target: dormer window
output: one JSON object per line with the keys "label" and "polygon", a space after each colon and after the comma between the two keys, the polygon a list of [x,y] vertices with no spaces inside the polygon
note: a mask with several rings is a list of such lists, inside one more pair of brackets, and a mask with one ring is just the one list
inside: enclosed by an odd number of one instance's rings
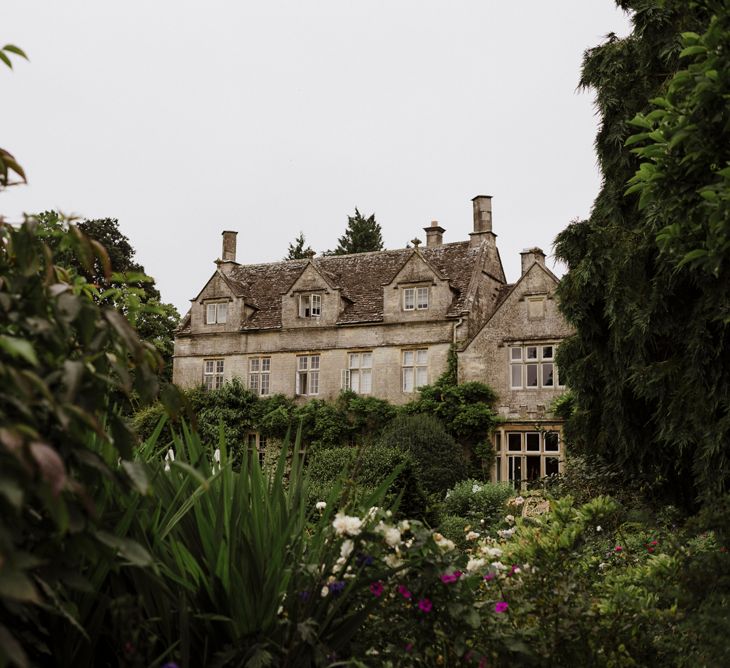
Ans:
{"label": "dormer window", "polygon": [[227,322],[227,302],[219,302],[217,303],[208,303],[206,306],[206,324],[223,324]]}
{"label": "dormer window", "polygon": [[403,310],[407,311],[414,310],[426,310],[429,306],[429,287],[411,287],[403,289]]}
{"label": "dormer window", "polygon": [[322,299],[320,294],[303,294],[299,296],[299,318],[317,318],[321,316],[322,306]]}

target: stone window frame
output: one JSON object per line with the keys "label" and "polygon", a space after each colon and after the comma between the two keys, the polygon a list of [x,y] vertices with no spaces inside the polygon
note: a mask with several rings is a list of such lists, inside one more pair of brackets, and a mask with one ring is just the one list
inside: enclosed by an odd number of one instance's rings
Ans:
{"label": "stone window frame", "polygon": [[297,300],[297,313],[299,318],[320,318],[322,314],[322,295],[317,292],[307,292],[305,293],[299,293]]}
{"label": "stone window frame", "polygon": [[227,324],[228,308],[229,300],[212,300],[203,302],[205,310],[205,316],[204,320],[206,325],[219,324]]}
{"label": "stone window frame", "polygon": [[216,390],[221,388],[224,383],[224,378],[225,362],[224,358],[207,358],[203,360],[203,387],[207,390]]}
{"label": "stone window frame", "polygon": [[[561,457],[563,453],[562,435],[560,431],[552,429],[542,430],[526,430],[513,429],[504,431],[505,438],[503,444],[501,432],[495,432],[494,439],[496,480],[509,482],[518,489],[529,483],[560,472]],[[502,465],[503,457],[506,467],[506,476],[502,475]],[[537,463],[537,473],[535,476],[535,463]],[[540,458],[538,462],[528,461]]]}
{"label": "stone window frame", "polygon": [[320,365],[321,357],[319,353],[314,354],[297,355],[296,366],[295,395],[300,396],[314,396],[319,394],[319,389]]}
{"label": "stone window frame", "polygon": [[410,311],[425,310],[429,309],[430,303],[430,290],[429,286],[419,285],[410,285],[401,288],[402,292],[401,307],[403,311]]}
{"label": "stone window frame", "polygon": [[[348,352],[347,364],[347,368],[343,370],[342,381],[341,385],[342,389],[352,391],[358,394],[367,395],[372,394],[373,350],[366,351],[356,351]],[[368,378],[367,389],[363,389],[363,379]],[[356,364],[352,363],[356,360]]]}
{"label": "stone window frame", "polygon": [[419,388],[428,384],[428,348],[409,348],[401,350],[401,388],[404,393],[413,393]]}
{"label": "stone window frame", "polygon": [[[558,370],[555,360],[558,344],[557,342],[536,342],[534,343],[523,343],[508,346],[508,369],[510,390],[520,390],[561,389],[565,387],[560,381]],[[535,384],[528,384],[529,367],[535,367]],[[551,374],[552,383],[546,383],[548,373]],[[519,374],[519,384],[515,383],[516,374]],[[546,354],[546,349],[550,349],[550,354]],[[530,351],[534,349],[534,357]]]}
{"label": "stone window frame", "polygon": [[271,356],[256,356],[248,358],[248,366],[249,390],[259,395],[264,396],[270,395],[271,361]]}

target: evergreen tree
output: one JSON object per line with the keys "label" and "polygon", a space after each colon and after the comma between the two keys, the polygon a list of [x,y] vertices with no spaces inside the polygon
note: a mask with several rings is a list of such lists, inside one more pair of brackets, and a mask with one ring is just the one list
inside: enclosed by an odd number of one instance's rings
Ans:
{"label": "evergreen tree", "polygon": [[383,250],[383,244],[380,225],[376,222],[374,213],[365,218],[356,207],[355,212],[355,216],[348,216],[348,226],[344,235],[338,239],[338,246],[334,251],[327,254],[341,255],[367,252]]}
{"label": "evergreen tree", "polygon": [[[561,346],[557,360],[573,391],[573,408],[565,432],[571,447],[620,465],[627,475],[645,478],[662,497],[686,506],[728,488],[730,472],[730,368],[728,243],[723,246],[712,234],[727,235],[728,177],[729,118],[728,111],[728,14],[725,0],[618,0],[619,7],[632,11],[633,32],[622,40],[611,34],[606,42],[585,54],[581,86],[594,89],[602,123],[595,143],[604,180],[589,220],[573,223],[557,237],[556,251],[570,268],[559,288],[562,311],[577,333]],[[703,73],[683,71],[694,59],[701,60],[709,55],[720,60]],[[724,27],[714,26],[714,48],[701,43],[715,13]],[[650,145],[637,150],[631,145],[650,140]],[[632,122],[645,131],[629,139],[636,130]],[[720,202],[725,200],[724,229]],[[667,113],[679,104],[680,113]]]}
{"label": "evergreen tree", "polygon": [[313,249],[309,246],[304,247],[306,243],[304,233],[300,231],[299,235],[295,238],[294,242],[289,244],[287,256],[283,260],[294,260],[305,259],[314,253]]}

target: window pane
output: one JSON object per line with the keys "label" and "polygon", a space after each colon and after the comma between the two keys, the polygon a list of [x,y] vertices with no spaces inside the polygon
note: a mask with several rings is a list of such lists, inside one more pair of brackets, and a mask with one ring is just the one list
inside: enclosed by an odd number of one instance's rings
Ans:
{"label": "window pane", "polygon": [[559,459],[555,457],[546,457],[545,460],[545,476],[558,475],[559,473]]}
{"label": "window pane", "polygon": [[420,387],[427,384],[427,367],[416,367],[416,387]]}
{"label": "window pane", "polygon": [[372,366],[372,353],[363,353],[362,356],[361,363],[361,367],[364,368],[371,368]]}
{"label": "window pane", "polygon": [[559,434],[556,432],[547,432],[545,435],[545,451],[552,452],[559,452]]}
{"label": "window pane", "polygon": [[510,350],[510,358],[511,360],[520,361],[522,358],[522,348],[518,347],[512,347]]}
{"label": "window pane", "polygon": [[529,359],[537,359],[537,347],[532,347],[532,346],[526,348],[526,358]]}
{"label": "window pane", "polygon": [[310,357],[310,365],[312,369],[319,369],[320,367],[320,357],[319,355],[315,355]]}
{"label": "window pane", "polygon": [[428,309],[428,288],[417,288],[417,309]]}
{"label": "window pane", "polygon": [[307,394],[307,372],[298,372],[297,377],[297,386],[296,390],[297,394],[302,395]]}
{"label": "window pane", "polygon": [[261,363],[262,371],[264,372],[268,372],[270,371],[270,367],[271,359],[269,358],[262,358]]}
{"label": "window pane", "polygon": [[522,387],[522,366],[519,364],[512,364],[511,367],[511,386],[514,388],[518,388]]}
{"label": "window pane", "polygon": [[251,359],[250,360],[250,371],[253,372],[258,372],[259,370],[259,366],[260,360],[257,358],[253,358]]}
{"label": "window pane", "polygon": [[213,367],[214,363],[212,360],[207,360],[209,361],[205,361],[205,373],[209,374],[213,373],[214,365]]}
{"label": "window pane", "polygon": [[227,323],[227,304],[222,303],[217,305],[217,323]]}
{"label": "window pane", "polygon": [[216,373],[221,374],[223,373],[224,367],[224,360],[217,360],[216,363]]}
{"label": "window pane", "polygon": [[301,370],[306,370],[308,367],[308,358],[305,356],[303,356],[298,358],[298,368]]}
{"label": "window pane", "polygon": [[541,457],[537,456],[528,456],[526,459],[526,477],[528,481],[532,481],[540,479],[541,476],[540,471],[540,463]]}
{"label": "window pane", "polygon": [[526,387],[537,387],[538,383],[538,364],[527,364],[526,367]]}
{"label": "window pane", "polygon": [[412,366],[414,361],[414,352],[412,351],[404,351],[403,356],[403,362],[404,366]]}
{"label": "window pane", "polygon": [[423,365],[427,364],[427,350],[419,350],[417,351],[416,352],[416,363],[419,365]]}
{"label": "window pane", "polygon": [[404,310],[413,310],[415,302],[415,290],[412,288],[405,288],[404,291]]}
{"label": "window pane", "polygon": [[403,392],[412,392],[414,388],[414,369],[411,367],[407,367],[403,369]]}
{"label": "window pane", "polygon": [[311,316],[321,316],[321,295],[311,295],[311,307],[312,311]]}
{"label": "window pane", "polygon": [[522,436],[520,433],[516,433],[508,433],[508,451],[521,451],[522,447]]}
{"label": "window pane", "polygon": [[206,390],[211,390],[213,386],[213,376],[204,376],[204,386]]}
{"label": "window pane", "polygon": [[512,456],[508,458],[508,470],[509,480],[515,483],[515,487],[519,487],[519,483],[522,479],[522,456]]}
{"label": "window pane", "polygon": [[269,394],[270,382],[270,374],[261,374],[261,395],[265,395]]}
{"label": "window pane", "polygon": [[501,481],[501,457],[497,456],[495,459],[496,481],[499,482]]}
{"label": "window pane", "polygon": [[495,451],[500,452],[501,450],[501,432],[497,432],[494,434],[495,440]]}
{"label": "window pane", "polygon": [[249,380],[249,389],[255,392],[258,391],[259,385],[259,375],[257,374],[251,374]]}
{"label": "window pane", "polygon": [[356,393],[360,391],[360,372],[357,370],[352,370],[350,376],[350,389]]}
{"label": "window pane", "polygon": [[300,295],[300,317],[309,317],[310,313],[310,300],[309,295]]}
{"label": "window pane", "polygon": [[309,380],[310,385],[309,390],[309,394],[319,394],[319,371],[311,371],[309,374],[310,377]]}
{"label": "window pane", "polygon": [[350,354],[349,357],[349,366],[351,369],[355,369],[359,368],[360,361],[360,357],[359,354]]}
{"label": "window pane", "polygon": [[554,385],[553,368],[553,363],[542,363],[542,383],[543,387],[551,387]]}
{"label": "window pane", "polygon": [[208,304],[206,311],[206,324],[212,324],[216,322],[216,304]]}
{"label": "window pane", "polygon": [[542,349],[542,358],[545,359],[552,359],[553,357],[553,347],[551,346],[544,346]]}
{"label": "window pane", "polygon": [[366,394],[371,393],[372,385],[372,374],[371,370],[367,369],[361,371],[361,393]]}
{"label": "window pane", "polygon": [[529,451],[539,452],[540,448],[540,433],[526,433],[526,450]]}
{"label": "window pane", "polygon": [[215,389],[220,389],[221,386],[222,388],[223,382],[223,376],[221,375],[216,375],[215,377],[214,375],[215,381]]}

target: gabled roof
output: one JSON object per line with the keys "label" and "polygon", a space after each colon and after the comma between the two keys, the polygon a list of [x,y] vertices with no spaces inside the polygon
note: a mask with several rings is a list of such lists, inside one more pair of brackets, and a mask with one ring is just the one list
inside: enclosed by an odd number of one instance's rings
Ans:
{"label": "gabled roof", "polygon": [[[243,330],[276,329],[282,326],[281,316],[282,296],[289,292],[310,262],[332,288],[338,289],[346,300],[344,308],[339,315],[338,324],[371,323],[383,321],[383,288],[392,281],[411,256],[417,253],[443,279],[448,281],[455,295],[446,315],[455,317],[468,310],[467,297],[473,277],[480,273],[474,269],[484,261],[484,254],[480,246],[470,246],[468,240],[430,248],[388,250],[348,255],[324,256],[308,260],[294,260],[263,264],[234,266],[226,274],[226,280],[234,293],[256,310],[243,324]],[[498,274],[497,267],[490,271]]]}

